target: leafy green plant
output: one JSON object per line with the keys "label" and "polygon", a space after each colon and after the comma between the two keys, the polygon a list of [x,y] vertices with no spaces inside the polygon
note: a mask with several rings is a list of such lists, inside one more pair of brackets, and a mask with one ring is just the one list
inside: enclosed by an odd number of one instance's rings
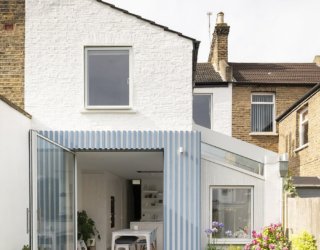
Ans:
{"label": "leafy green plant", "polygon": [[23,250],[31,250],[30,246],[28,245],[24,245],[22,249]]}
{"label": "leafy green plant", "polygon": [[285,192],[292,197],[293,197],[297,196],[297,192],[295,187],[293,185],[293,181],[291,176],[287,177],[285,179],[284,187],[283,187]]}
{"label": "leafy green plant", "polygon": [[303,231],[297,235],[293,235],[291,238],[292,242],[292,250],[317,250],[316,241],[313,235],[307,232],[307,231]]}
{"label": "leafy green plant", "polygon": [[83,210],[83,211],[77,213],[78,223],[78,240],[80,239],[84,240],[85,243],[91,238],[97,235],[97,236],[99,240],[101,239],[99,231],[97,230],[95,226],[95,222],[87,215],[86,211]]}

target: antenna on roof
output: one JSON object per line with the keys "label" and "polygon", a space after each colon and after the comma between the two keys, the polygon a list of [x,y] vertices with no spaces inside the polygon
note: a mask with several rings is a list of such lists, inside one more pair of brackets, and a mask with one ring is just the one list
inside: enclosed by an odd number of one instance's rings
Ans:
{"label": "antenna on roof", "polygon": [[210,44],[211,36],[211,18],[212,12],[207,12],[209,25],[209,42]]}

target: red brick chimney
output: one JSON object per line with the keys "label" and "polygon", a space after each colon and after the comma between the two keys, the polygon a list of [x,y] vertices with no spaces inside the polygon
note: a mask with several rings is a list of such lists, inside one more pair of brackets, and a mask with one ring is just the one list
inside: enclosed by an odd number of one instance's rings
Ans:
{"label": "red brick chimney", "polygon": [[215,29],[214,31],[212,41],[209,55],[208,62],[212,63],[216,71],[220,71],[221,63],[223,61],[228,62],[228,36],[230,28],[224,21],[224,14],[225,13],[221,12],[217,14],[217,16]]}

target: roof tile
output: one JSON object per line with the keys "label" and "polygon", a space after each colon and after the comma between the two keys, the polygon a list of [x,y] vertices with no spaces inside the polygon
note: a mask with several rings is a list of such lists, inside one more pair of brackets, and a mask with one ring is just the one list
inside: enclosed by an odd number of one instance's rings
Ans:
{"label": "roof tile", "polygon": [[215,70],[212,64],[210,63],[197,63],[196,72],[195,82],[198,83],[206,83],[219,82],[223,82],[223,81],[219,73],[215,71]]}
{"label": "roof tile", "polygon": [[320,82],[320,68],[314,63],[229,63],[233,70],[233,76],[237,82],[250,83],[288,83],[292,84],[311,83],[316,83]]}

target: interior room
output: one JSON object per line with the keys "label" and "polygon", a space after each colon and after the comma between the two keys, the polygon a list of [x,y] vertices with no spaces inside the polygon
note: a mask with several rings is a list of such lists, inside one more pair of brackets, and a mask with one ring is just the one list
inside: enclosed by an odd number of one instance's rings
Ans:
{"label": "interior room", "polygon": [[164,158],[162,151],[106,151],[102,152],[92,151],[87,152],[77,152],[77,210],[81,211],[85,210],[89,217],[92,218],[101,237],[100,241],[96,236],[96,250],[100,250],[111,249],[112,232],[122,229],[130,229],[140,230],[157,228],[156,233],[156,242],[158,250],[163,249],[163,177]]}

